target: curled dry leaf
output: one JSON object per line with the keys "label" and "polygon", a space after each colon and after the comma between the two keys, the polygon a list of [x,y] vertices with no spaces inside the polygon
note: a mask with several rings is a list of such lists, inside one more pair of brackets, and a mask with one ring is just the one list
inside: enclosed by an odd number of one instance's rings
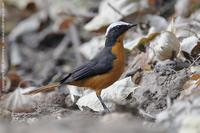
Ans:
{"label": "curled dry leaf", "polygon": [[73,25],[73,22],[75,18],[75,17],[70,16],[68,17],[64,17],[57,20],[56,21],[54,24],[53,29],[55,29],[55,31],[59,31],[63,32],[67,30],[65,29],[68,29],[71,25],[72,23]]}
{"label": "curled dry leaf", "polygon": [[71,103],[72,106],[72,104],[75,105],[79,98],[92,92],[94,92],[92,90],[88,89],[84,89],[76,86],[68,85],[67,86],[67,87],[69,91],[68,94],[69,92],[69,96],[65,98],[67,99],[65,100],[66,102],[66,104],[69,108]]}
{"label": "curled dry leaf", "polygon": [[[0,102],[1,107],[11,111],[14,112],[33,112],[35,107],[34,97],[23,95],[24,91],[25,90],[21,88],[17,88],[14,92],[12,92],[9,94],[4,97],[6,98],[3,98]],[[30,87],[28,88],[25,89],[28,90],[35,88],[33,87]]]}
{"label": "curled dry leaf", "polygon": [[[97,31],[106,26],[112,23],[113,22],[120,20],[125,16],[127,16],[129,15],[145,9],[149,6],[148,5],[146,2],[137,0],[133,1],[134,0],[104,0],[100,5],[99,10],[99,14],[95,17],[88,23],[86,24],[84,28],[89,31]],[[120,14],[110,7],[109,4],[113,6],[113,7],[119,11],[120,11],[121,14]]]}
{"label": "curled dry leaf", "polygon": [[[136,88],[136,87],[133,82],[132,83],[131,77],[127,77],[127,78],[120,80],[115,83],[109,87],[102,91],[102,95],[101,96],[107,106],[108,107],[112,109],[113,109],[115,104],[114,102],[119,103],[124,102],[128,95],[133,92]],[[104,110],[101,104],[96,96],[96,93],[94,92],[92,92],[80,98],[77,102],[78,107],[82,110],[82,107],[88,107],[95,111],[102,111]]]}
{"label": "curled dry leaf", "polygon": [[19,85],[21,83],[23,83],[19,86],[23,87],[27,87],[28,86],[27,82],[21,82],[24,80],[15,72],[17,71],[9,71],[6,76],[6,82],[5,82],[7,87],[6,87],[1,91],[6,92],[7,92],[15,90]]}
{"label": "curled dry leaf", "polygon": [[[148,32],[150,32],[147,34],[150,34],[154,32],[159,32],[167,28],[168,24],[167,20],[163,17],[161,16],[149,14],[147,15],[146,15],[142,18],[142,22],[150,25],[150,28]],[[159,26],[158,24],[159,22]]]}
{"label": "curled dry leaf", "polygon": [[192,86],[193,84],[193,88],[198,87],[200,87],[200,67],[198,66],[193,66],[189,68],[191,69],[190,70],[192,74],[191,74],[190,78],[191,82],[193,82]]}
{"label": "curled dry leaf", "polygon": [[192,15],[191,13],[191,16],[189,18],[185,18],[178,16],[173,19],[169,25],[168,28],[169,31],[175,31],[173,30],[169,30],[171,27],[175,30],[176,37],[180,39],[181,40],[185,38],[190,37],[192,35],[198,36],[198,35],[200,32],[200,22],[199,24],[200,17],[199,12],[200,14],[200,10],[195,11]]}
{"label": "curled dry leaf", "polygon": [[180,45],[179,41],[176,37],[174,33],[168,31],[164,31],[164,33],[163,31],[156,42],[155,47],[153,48],[155,52],[156,56],[157,59],[162,60],[170,59],[174,57],[176,57],[176,56],[179,52]]}
{"label": "curled dry leaf", "polygon": [[[148,34],[148,35],[152,33],[159,32],[160,32],[166,29],[168,25],[168,23],[166,19],[164,17],[152,14],[149,14],[141,16],[141,19],[140,17],[139,22],[140,22],[137,29],[137,32],[143,35]],[[158,24],[159,22],[159,26]]]}
{"label": "curled dry leaf", "polygon": [[200,52],[200,39],[195,36],[191,36],[189,37],[188,37],[184,39],[183,40],[180,44],[181,48],[180,46],[182,53],[183,51],[183,56],[184,54],[187,59],[186,55],[187,56],[188,55],[194,57],[198,56],[198,55]]}
{"label": "curled dry leaf", "polygon": [[[68,107],[71,103],[71,105],[76,103],[78,98],[82,96],[83,96],[84,92],[84,90],[82,89],[77,88],[79,87],[68,85],[67,87],[69,90],[69,94],[70,94],[67,99],[67,96],[66,99],[66,104]],[[67,101],[68,100],[70,101]]]}

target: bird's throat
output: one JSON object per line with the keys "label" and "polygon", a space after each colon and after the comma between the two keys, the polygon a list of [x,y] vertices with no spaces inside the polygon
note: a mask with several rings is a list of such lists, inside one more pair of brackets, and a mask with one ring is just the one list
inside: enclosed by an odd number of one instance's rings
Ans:
{"label": "bird's throat", "polygon": [[123,35],[119,37],[116,41],[112,48],[112,54],[116,56],[116,60],[114,61],[116,64],[116,65],[120,64],[119,65],[121,64],[123,67],[124,63],[124,50],[123,43],[124,35]]}

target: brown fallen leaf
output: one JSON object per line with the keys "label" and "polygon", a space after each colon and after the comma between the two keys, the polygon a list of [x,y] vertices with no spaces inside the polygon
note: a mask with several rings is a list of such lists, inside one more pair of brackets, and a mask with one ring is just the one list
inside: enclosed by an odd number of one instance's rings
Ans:
{"label": "brown fallen leaf", "polygon": [[200,51],[200,44],[199,39],[198,37],[193,35],[194,36],[190,36],[184,39],[183,40],[180,44],[181,51],[186,59],[190,59],[191,57],[196,58],[197,58]]}
{"label": "brown fallen leaf", "polygon": [[197,82],[195,83],[197,87],[200,87],[200,74],[192,74],[190,78],[191,80],[195,80]]}
{"label": "brown fallen leaf", "polygon": [[75,17],[73,16],[65,16],[67,17],[63,17],[57,20],[56,21],[54,25],[55,29],[59,31],[64,32],[74,23],[75,19]]}
{"label": "brown fallen leaf", "polygon": [[192,74],[190,77],[191,80],[196,80],[200,79],[200,74]]}
{"label": "brown fallen leaf", "polygon": [[18,75],[16,71],[9,71],[7,75],[6,76],[6,77],[10,82],[11,83],[10,88],[6,88],[9,90],[4,90],[2,91],[9,92],[15,90],[19,85],[19,83],[22,88],[27,87],[28,87],[28,83],[26,81],[22,81],[24,80]]}
{"label": "brown fallen leaf", "polygon": [[142,80],[143,74],[143,72],[141,71],[137,71],[132,77],[132,81],[137,85],[139,85],[141,80]]}

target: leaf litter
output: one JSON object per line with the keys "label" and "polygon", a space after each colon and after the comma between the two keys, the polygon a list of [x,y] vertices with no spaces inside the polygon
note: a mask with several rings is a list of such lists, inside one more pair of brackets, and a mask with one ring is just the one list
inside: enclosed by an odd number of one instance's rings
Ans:
{"label": "leaf litter", "polygon": [[[5,17],[11,22],[15,22],[15,26],[10,25],[6,31],[7,49],[6,68],[6,78],[0,80],[5,82],[6,88],[1,87],[0,108],[0,130],[3,131],[9,129],[10,132],[46,132],[54,131],[93,132],[94,130],[98,132],[136,132],[169,133],[173,132],[182,133],[194,131],[199,132],[197,124],[199,121],[199,92],[200,78],[199,73],[200,55],[199,43],[200,35],[200,4],[198,0],[179,0],[175,1],[171,0],[167,1],[161,0],[119,0],[115,1],[111,0],[87,0],[83,3],[81,0],[68,1],[58,0],[60,1],[48,0],[42,2],[39,0],[21,0],[17,1],[9,0],[5,0],[6,5],[5,9],[7,13]],[[124,41],[124,45],[126,53],[126,68],[120,79],[111,86],[103,90],[102,97],[105,102],[112,111],[110,114],[104,114],[94,92],[85,88],[80,88],[72,86],[63,86],[52,92],[40,93],[36,95],[28,96],[22,94],[37,87],[58,81],[75,67],[92,58],[103,48],[104,44],[106,27],[111,23],[120,20],[138,24],[137,28],[129,31]],[[4,124],[9,121],[9,127]],[[21,127],[19,131],[14,129]]]}

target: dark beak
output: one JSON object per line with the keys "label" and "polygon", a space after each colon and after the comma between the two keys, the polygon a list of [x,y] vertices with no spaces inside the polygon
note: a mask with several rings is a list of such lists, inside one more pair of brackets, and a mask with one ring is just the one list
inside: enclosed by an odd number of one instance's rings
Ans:
{"label": "dark beak", "polygon": [[129,29],[136,26],[138,24],[132,24],[128,25],[128,27]]}

